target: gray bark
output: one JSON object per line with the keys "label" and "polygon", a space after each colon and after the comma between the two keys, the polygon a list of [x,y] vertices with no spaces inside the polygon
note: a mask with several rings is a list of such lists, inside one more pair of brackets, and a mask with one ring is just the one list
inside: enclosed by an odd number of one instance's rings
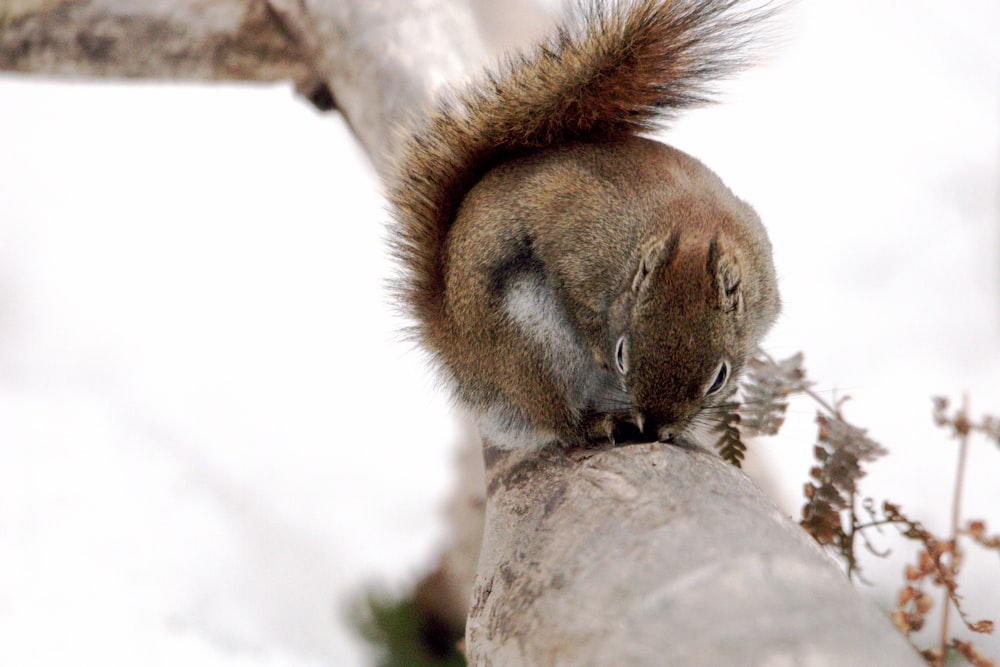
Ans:
{"label": "gray bark", "polygon": [[837,565],[740,471],[709,453],[659,443],[592,451],[567,452],[551,447],[540,453],[487,451],[487,504],[485,533],[466,636],[470,665],[603,665],[712,667],[730,665],[921,665],[922,661],[879,609],[850,585]]}
{"label": "gray bark", "polygon": [[[709,454],[656,444],[586,452],[489,452],[485,533],[467,629],[469,661],[477,665],[920,665],[915,653],[873,604],[855,591],[831,561],[740,472]],[[0,70],[71,77],[132,77],[191,80],[294,80],[308,96],[326,86],[384,178],[391,178],[399,128],[445,82],[463,79],[480,64],[484,53],[467,8],[457,0],[354,1],[342,0],[6,0],[0,7]],[[460,533],[445,587],[453,590],[452,615],[463,614],[481,513],[475,504],[482,487],[475,481],[463,490]]]}
{"label": "gray bark", "polygon": [[474,21],[466,6],[450,0],[412,0],[396,2],[346,2],[342,0],[310,0],[307,6],[323,50],[318,65],[346,117],[382,176],[388,178],[395,159],[399,133],[445,83],[466,79],[482,62],[484,54]]}
{"label": "gray bark", "polygon": [[100,0],[6,0],[0,4],[0,70],[66,77],[115,77],[181,80],[255,80],[266,81],[307,78],[309,65],[302,48],[282,25],[279,17],[264,0]]}

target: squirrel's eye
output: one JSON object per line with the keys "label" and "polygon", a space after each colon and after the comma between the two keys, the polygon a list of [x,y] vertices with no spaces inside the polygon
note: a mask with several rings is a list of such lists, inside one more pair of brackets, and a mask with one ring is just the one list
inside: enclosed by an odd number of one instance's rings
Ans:
{"label": "squirrel's eye", "polygon": [[627,359],[627,343],[626,338],[623,334],[618,340],[616,344],[615,357],[617,367],[620,373],[625,374],[628,372]]}
{"label": "squirrel's eye", "polygon": [[706,396],[709,396],[719,392],[725,385],[728,379],[730,371],[729,363],[727,361],[723,360],[720,364],[714,380],[706,392]]}

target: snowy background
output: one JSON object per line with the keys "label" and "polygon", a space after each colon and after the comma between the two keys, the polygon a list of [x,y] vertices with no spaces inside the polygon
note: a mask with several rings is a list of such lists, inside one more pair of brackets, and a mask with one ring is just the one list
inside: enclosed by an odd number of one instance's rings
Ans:
{"label": "snowy background", "polygon": [[[63,83],[0,75],[0,665],[364,665],[371,660],[344,620],[349,603],[372,581],[399,590],[428,568],[445,532],[438,513],[453,481],[451,465],[459,433],[420,356],[402,341],[385,292],[384,207],[373,172],[338,116],[316,114],[284,87]],[[993,0],[956,2],[800,2],[785,18],[785,39],[767,63],[727,86],[724,105],[691,113],[664,138],[704,160],[760,212],[772,236],[786,306],[766,347],[777,357],[804,350],[810,374],[827,395],[852,395],[846,414],[893,451],[866,478],[866,492],[895,500],[934,530],[946,531],[956,447],[930,424],[930,396],[969,393],[974,414],[1000,411],[1000,5]],[[814,428],[810,403],[801,401],[781,437],[756,444],[780,501],[793,514],[809,468]],[[967,516],[992,519],[991,532],[1000,532],[1000,448],[978,440],[972,449],[964,503]],[[972,618],[1000,618],[1000,567],[995,554],[968,562],[967,606]],[[865,560],[870,578],[897,585],[909,552],[888,532],[881,546],[897,546],[889,561]],[[997,657],[1000,641],[983,643]]]}

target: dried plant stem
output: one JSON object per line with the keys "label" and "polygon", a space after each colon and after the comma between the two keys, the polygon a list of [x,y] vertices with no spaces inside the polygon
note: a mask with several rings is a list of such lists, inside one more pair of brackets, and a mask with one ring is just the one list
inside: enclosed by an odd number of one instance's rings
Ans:
{"label": "dried plant stem", "polygon": [[[961,502],[967,454],[969,429],[957,429],[960,443],[958,462],[953,493],[950,538],[951,551],[948,566],[951,575],[955,576],[955,565],[958,551],[957,538],[961,513]],[[945,586],[942,603],[942,617],[940,639],[939,667],[945,667],[947,651],[950,644],[949,640],[950,592]],[[968,407],[968,395],[963,395],[962,405],[959,418],[961,422],[967,423]]]}
{"label": "dried plant stem", "polygon": [[[811,389],[808,382],[803,381],[798,383],[795,388],[811,398],[831,415],[842,418],[840,411],[835,405],[832,405],[817,393]],[[758,350],[758,354],[762,357],[769,363],[773,365],[778,365],[778,362],[762,350]]]}
{"label": "dried plant stem", "polygon": [[[858,523],[855,509],[856,493],[852,491],[849,495],[849,508],[850,530],[846,533],[848,541],[847,547],[852,555],[854,554],[854,544],[857,533],[857,527]],[[849,581],[854,581],[854,574],[857,569],[857,561],[852,557],[847,564],[847,577]]]}
{"label": "dried plant stem", "polygon": [[[843,418],[839,409],[829,403],[813,390],[807,386],[803,385],[801,389],[808,396],[832,415],[839,419]],[[844,402],[843,401],[835,402],[835,404]]]}

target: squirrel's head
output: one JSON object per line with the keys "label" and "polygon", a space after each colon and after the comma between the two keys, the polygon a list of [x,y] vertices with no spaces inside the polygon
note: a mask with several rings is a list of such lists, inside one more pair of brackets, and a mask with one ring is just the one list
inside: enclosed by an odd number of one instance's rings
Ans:
{"label": "squirrel's head", "polygon": [[669,441],[680,437],[701,418],[711,417],[712,409],[720,410],[736,390],[736,379],[754,343],[743,290],[743,271],[739,257],[721,238],[686,242],[681,231],[672,231],[668,236],[649,239],[636,260],[632,280],[623,298],[622,318],[608,323],[616,329],[610,353],[614,369],[630,396],[632,416],[644,438]]}
{"label": "squirrel's head", "polygon": [[628,393],[631,420],[641,440],[679,441],[695,427],[715,425],[737,389],[738,378],[753,349],[776,318],[779,306],[769,242],[755,212],[728,190],[717,176],[692,157],[663,146],[659,163],[664,170],[661,188],[647,189],[648,195],[639,195],[634,215],[646,217],[644,238],[633,253],[628,275],[609,314],[603,349],[597,352]]}

